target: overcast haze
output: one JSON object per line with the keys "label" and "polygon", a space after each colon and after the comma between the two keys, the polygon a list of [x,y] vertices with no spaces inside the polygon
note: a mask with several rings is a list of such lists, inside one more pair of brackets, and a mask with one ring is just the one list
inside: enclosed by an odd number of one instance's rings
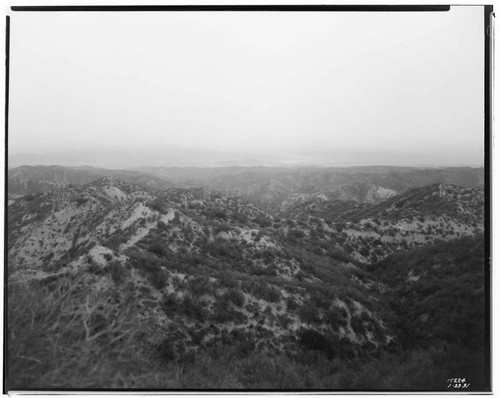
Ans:
{"label": "overcast haze", "polygon": [[483,161],[483,68],[483,7],[452,7],[451,12],[391,13],[267,13],[263,12],[63,13],[11,13],[10,102],[9,146],[11,166],[21,163],[94,163],[99,166],[124,167],[128,160],[119,156],[137,150],[138,156],[129,160],[131,166],[161,165],[162,151],[179,164],[211,162],[266,164],[333,164],[480,165]]}

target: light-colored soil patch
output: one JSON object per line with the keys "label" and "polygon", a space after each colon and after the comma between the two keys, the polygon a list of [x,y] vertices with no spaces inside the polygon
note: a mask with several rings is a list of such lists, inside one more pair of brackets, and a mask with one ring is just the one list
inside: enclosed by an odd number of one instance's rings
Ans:
{"label": "light-colored soil patch", "polygon": [[118,188],[114,186],[105,186],[102,188],[104,193],[109,197],[116,200],[125,200],[128,196],[122,191]]}
{"label": "light-colored soil patch", "polygon": [[139,203],[133,210],[129,217],[121,224],[121,229],[123,230],[129,227],[135,222],[148,216],[153,215],[153,213],[150,208],[146,206],[142,203]]}

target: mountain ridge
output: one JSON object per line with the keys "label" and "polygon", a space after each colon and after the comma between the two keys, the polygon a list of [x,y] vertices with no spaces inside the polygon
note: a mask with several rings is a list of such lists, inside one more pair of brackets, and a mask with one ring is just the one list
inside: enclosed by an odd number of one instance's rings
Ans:
{"label": "mountain ridge", "polygon": [[[233,349],[237,358],[286,358],[296,366],[308,357],[308,372],[319,372],[313,363],[322,363],[328,367],[336,363],[345,364],[350,369],[363,361],[370,364],[380,356],[393,355],[401,362],[404,350],[420,347],[431,355],[441,355],[427,345],[428,339],[439,345],[448,323],[443,323],[430,337],[419,334],[414,337],[415,347],[405,345],[404,329],[393,306],[399,290],[379,273],[385,267],[396,273],[400,254],[431,250],[447,252],[449,248],[443,242],[463,242],[464,247],[471,245],[484,229],[484,192],[479,188],[469,188],[440,183],[416,187],[373,201],[332,196],[319,192],[309,201],[296,201],[296,207],[278,212],[269,211],[243,195],[226,195],[224,191],[211,190],[206,186],[173,186],[159,189],[149,186],[140,178],[124,179],[119,174],[99,177],[81,184],[58,184],[53,190],[8,196],[8,277],[14,293],[25,284],[37,289],[60,289],[68,283],[83,286],[89,310],[96,318],[84,318],[91,327],[87,333],[106,336],[113,330],[111,320],[133,307],[129,322],[141,330],[139,336],[129,335],[140,358],[155,369],[155,360],[166,366],[191,366],[195,359]],[[409,284],[426,273],[414,265],[413,270],[401,267],[403,273],[397,277]],[[326,203],[344,209],[332,215]],[[23,292],[10,299],[11,303],[22,302]],[[480,278],[480,269],[476,267],[469,278]],[[117,329],[108,338],[112,341],[120,336]],[[80,296],[74,306],[87,305]],[[332,379],[338,385],[354,383]],[[474,350],[482,339],[475,337]],[[17,364],[28,366],[22,357]],[[471,336],[479,333],[471,326]],[[307,170],[299,179],[309,176]]]}

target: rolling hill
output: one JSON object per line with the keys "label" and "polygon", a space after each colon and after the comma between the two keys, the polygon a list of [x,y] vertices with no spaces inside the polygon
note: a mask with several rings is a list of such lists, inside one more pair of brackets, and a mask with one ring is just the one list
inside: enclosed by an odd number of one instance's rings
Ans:
{"label": "rolling hill", "polygon": [[[459,311],[453,305],[453,290],[445,286],[452,280],[465,286],[464,296],[481,306],[484,254],[481,250],[484,200],[482,189],[440,183],[421,186],[367,200],[367,191],[359,199],[359,188],[349,197],[317,193],[314,199],[301,201],[286,210],[274,212],[257,204],[267,196],[266,189],[254,191],[259,200],[202,187],[184,186],[173,178],[160,187],[145,182],[149,174],[122,171],[102,176],[103,171],[78,169],[67,177],[74,182],[50,189],[9,196],[8,221],[9,382],[11,386],[54,387],[64,379],[63,387],[164,388],[362,388],[368,379],[378,387],[419,389],[418,376],[429,369],[434,372],[429,387],[445,390],[442,377],[459,368],[479,391],[485,383],[463,358],[482,344],[481,314],[466,313],[470,346],[460,348],[461,360],[451,360],[446,350],[459,348],[465,337],[455,330]],[[425,297],[427,291],[450,313],[450,320],[432,321],[433,328],[425,332],[423,328],[432,318],[433,305]],[[42,182],[53,170],[49,168],[32,180]],[[322,176],[307,182],[308,169],[301,184],[315,186]],[[420,325],[410,337],[405,331],[411,322]],[[266,187],[252,171],[250,184]],[[396,305],[401,294],[409,296],[400,306]],[[11,176],[19,181],[21,170]],[[349,192],[343,184],[336,191]],[[381,370],[393,376],[381,378]],[[352,181],[351,188],[365,185]],[[384,177],[387,170],[376,170]]]}

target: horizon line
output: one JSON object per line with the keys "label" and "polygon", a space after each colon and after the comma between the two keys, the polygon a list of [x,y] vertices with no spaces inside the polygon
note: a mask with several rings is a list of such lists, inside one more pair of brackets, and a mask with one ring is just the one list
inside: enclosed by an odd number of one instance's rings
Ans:
{"label": "horizon line", "polygon": [[244,166],[235,164],[233,165],[212,165],[208,166],[184,165],[166,165],[161,166],[147,165],[128,167],[113,167],[99,166],[88,164],[79,165],[47,164],[38,164],[34,165],[28,164],[8,167],[7,170],[11,170],[22,167],[56,167],[77,169],[86,168],[97,168],[111,170],[124,170],[137,171],[146,168],[153,168],[157,169],[164,168],[177,168],[182,169],[193,168],[197,169],[238,168],[246,169],[257,168],[299,169],[303,168],[332,169],[338,168],[342,169],[355,168],[402,168],[425,169],[467,168],[473,168],[477,169],[484,168],[484,165],[473,165],[469,164],[465,165],[402,165],[380,164],[358,164],[338,166],[324,165],[317,165],[313,164],[309,165],[260,165]]}

